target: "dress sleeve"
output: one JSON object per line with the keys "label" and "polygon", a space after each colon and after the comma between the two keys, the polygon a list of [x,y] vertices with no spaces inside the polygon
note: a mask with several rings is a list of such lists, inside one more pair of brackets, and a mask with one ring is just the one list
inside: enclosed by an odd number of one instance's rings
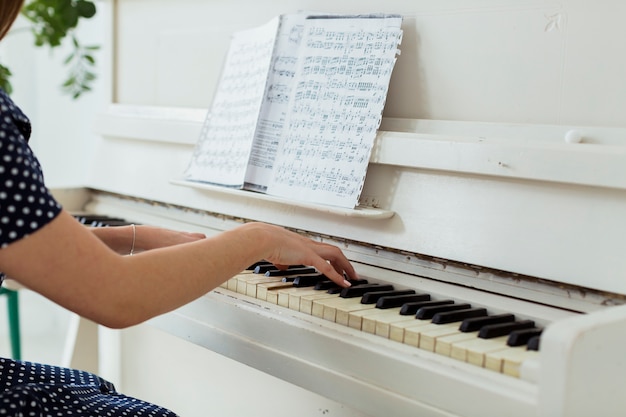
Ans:
{"label": "dress sleeve", "polygon": [[0,249],[36,231],[48,223],[60,213],[62,207],[52,196],[44,183],[40,164],[27,143],[30,132],[30,122],[3,92],[0,96]]}

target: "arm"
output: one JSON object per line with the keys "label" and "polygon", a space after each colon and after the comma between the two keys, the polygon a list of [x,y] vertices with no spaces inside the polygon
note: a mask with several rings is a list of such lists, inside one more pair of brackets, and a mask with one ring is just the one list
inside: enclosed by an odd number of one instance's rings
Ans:
{"label": "arm", "polygon": [[147,251],[134,256],[121,256],[112,250],[64,210],[51,222],[33,234],[0,250],[0,269],[24,285],[76,313],[108,327],[121,328],[136,324],[179,307],[210,291],[254,262],[264,258],[278,265],[304,264],[313,266],[343,287],[349,285],[342,276],[344,271],[352,279],[357,279],[354,269],[339,249],[333,246],[313,241],[281,228],[261,223],[249,223],[213,237]]}
{"label": "arm", "polygon": [[140,252],[157,248],[192,242],[200,239],[204,239],[205,235],[201,233],[194,233],[175,231],[151,226],[141,225],[136,225],[133,233],[133,226],[102,227],[89,228],[89,230],[111,249],[120,254],[128,255],[133,244],[133,238],[135,239],[134,250],[135,254]]}

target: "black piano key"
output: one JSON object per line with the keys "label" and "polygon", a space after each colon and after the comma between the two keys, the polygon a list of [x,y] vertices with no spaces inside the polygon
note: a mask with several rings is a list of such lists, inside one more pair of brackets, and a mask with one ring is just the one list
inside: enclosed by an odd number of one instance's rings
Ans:
{"label": "black piano key", "polygon": [[394,290],[393,286],[389,284],[380,284],[375,283],[371,284],[354,285],[350,287],[345,288],[344,287],[340,293],[340,298],[351,298],[362,297],[366,293],[372,291],[389,291]]}
{"label": "black piano key", "polygon": [[270,263],[271,264],[263,265],[258,265],[254,268],[253,272],[256,274],[264,274],[268,271],[273,270],[278,270],[278,268],[274,265]]}
{"label": "black piano key", "polygon": [[[331,283],[326,283],[320,286],[321,288],[326,290],[327,293],[332,294],[340,294],[344,287],[340,286],[336,283],[332,281],[329,282]],[[317,284],[315,289],[318,289]]]}
{"label": "black piano key", "polygon": [[391,308],[400,307],[406,303],[422,301],[430,301],[430,295],[425,293],[420,294],[401,295],[391,296],[385,296],[378,299],[376,303],[376,308],[381,309],[387,309]]}
{"label": "black piano key", "polygon": [[415,290],[393,290],[391,291],[377,291],[369,292],[363,295],[361,301],[362,304],[376,304],[379,299],[386,296],[403,295],[408,295],[415,294]]}
{"label": "black piano key", "polygon": [[88,222],[82,223],[87,226],[97,228],[104,227],[107,225],[101,220],[93,220]]}
{"label": "black piano key", "polygon": [[329,279],[323,274],[313,274],[311,275],[306,275],[298,276],[294,277],[293,282],[294,287],[314,287],[318,282]]}
{"label": "black piano key", "polygon": [[328,290],[334,287],[339,287],[336,283],[331,280],[323,280],[318,282],[317,282],[314,288],[316,290]]}
{"label": "black piano key", "polygon": [[463,321],[460,326],[459,330],[462,332],[471,332],[480,330],[480,328],[486,325],[513,322],[515,321],[515,317],[513,314],[506,313],[484,317],[470,318]]}
{"label": "black piano key", "polygon": [[329,289],[328,287],[327,293],[332,294],[340,294],[344,287],[342,287],[337,284],[333,282],[331,283],[333,284]]}
{"label": "black piano key", "polygon": [[524,329],[512,331],[509,335],[507,341],[507,345],[513,347],[526,345],[531,337],[538,336],[542,333],[542,329],[536,328],[531,328],[529,329]]}
{"label": "black piano key", "polygon": [[100,221],[98,227],[107,227],[112,226],[110,227],[117,226],[125,226],[130,224],[128,221],[124,220],[110,220],[106,220]]}
{"label": "black piano key", "polygon": [[103,223],[109,221],[115,221],[120,222],[125,220],[121,218],[105,216],[101,215],[91,215],[85,214],[83,215],[74,215],[75,219],[81,223],[87,225],[94,223]]}
{"label": "black piano key", "polygon": [[87,221],[100,221],[113,220],[120,221],[124,220],[124,219],[117,217],[95,214],[85,214],[83,215],[78,215],[77,218]]}
{"label": "black piano key", "polygon": [[[324,290],[330,293],[340,293],[343,288],[331,280],[322,280],[317,283],[314,288],[316,290]],[[360,280],[349,280],[352,286],[366,284],[369,282],[364,279]]]}
{"label": "black piano key", "polygon": [[436,306],[443,305],[454,304],[454,300],[433,300],[429,301],[407,302],[401,306],[400,315],[415,315],[420,308],[428,306]]}
{"label": "black piano key", "polygon": [[484,308],[470,308],[468,309],[458,310],[454,311],[440,312],[434,315],[432,319],[432,323],[437,324],[444,324],[458,322],[468,318],[482,317],[487,315],[487,310]]}
{"label": "black piano key", "polygon": [[468,309],[471,308],[471,304],[467,304],[452,304],[435,306],[431,306],[423,307],[418,310],[416,314],[416,318],[421,320],[432,319],[434,315],[440,312]]}
{"label": "black piano key", "polygon": [[[327,290],[328,293],[333,294],[341,294],[344,288],[338,285],[336,285]],[[369,282],[368,281],[363,279],[364,280],[349,280],[350,284],[351,283],[352,287],[356,286],[369,284]]]}
{"label": "black piano key", "polygon": [[284,276],[289,275],[305,274],[317,272],[315,268],[311,267],[295,268],[291,268],[284,270],[273,269],[266,271],[264,275],[268,277]]}
{"label": "black piano key", "polygon": [[272,265],[270,262],[266,261],[258,261],[247,267],[246,270],[253,271],[254,271],[257,266],[264,265]]}
{"label": "black piano key", "polygon": [[[279,269],[274,265],[270,263],[269,264],[263,265],[257,265],[254,269],[254,273],[257,274],[264,274],[269,271],[278,271]],[[307,266],[303,265],[291,265],[286,269],[283,271],[291,271],[304,268],[308,268]],[[299,272],[295,272],[296,275]]]}
{"label": "black piano key", "polygon": [[540,346],[540,341],[541,335],[537,335],[530,338],[527,343],[527,350],[531,350],[538,351]]}
{"label": "black piano key", "polygon": [[507,335],[515,330],[526,329],[535,327],[534,321],[530,320],[523,320],[509,323],[495,324],[487,325],[482,327],[479,332],[478,337],[486,339],[498,337]]}

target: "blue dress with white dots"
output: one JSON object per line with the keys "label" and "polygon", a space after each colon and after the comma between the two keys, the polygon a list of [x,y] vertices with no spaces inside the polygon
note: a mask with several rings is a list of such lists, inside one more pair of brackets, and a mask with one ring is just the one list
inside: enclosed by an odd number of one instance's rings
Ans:
{"label": "blue dress with white dots", "polygon": [[[175,417],[174,413],[166,409],[116,392],[114,386],[96,375],[84,371],[0,358],[0,416],[34,416],[38,417],[69,416],[112,416]],[[0,249],[35,232],[55,218],[62,209],[45,186],[40,165],[27,143],[31,132],[30,121],[4,92],[0,89]],[[0,272],[0,285],[3,276]]]}

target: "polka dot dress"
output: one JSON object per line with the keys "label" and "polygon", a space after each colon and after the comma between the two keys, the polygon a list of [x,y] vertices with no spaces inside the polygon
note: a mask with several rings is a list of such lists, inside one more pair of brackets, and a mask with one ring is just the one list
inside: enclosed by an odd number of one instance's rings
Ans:
{"label": "polka dot dress", "polygon": [[0,358],[0,416],[25,417],[29,416],[44,417],[70,416],[109,417],[127,416],[158,417],[175,417],[175,414],[168,410],[115,392],[113,385],[99,377],[88,372],[26,362],[14,361]]}
{"label": "polka dot dress", "polygon": [[[95,375],[83,371],[0,358],[0,416],[23,417],[93,416],[112,417],[132,416],[151,417],[175,417],[174,413],[158,406],[117,393],[113,385]],[[44,184],[40,165],[27,143],[31,132],[30,121],[4,92],[0,89],[0,250],[14,242],[35,232],[55,218],[61,212],[61,206],[55,201]],[[3,276],[0,272],[0,285]]]}
{"label": "polka dot dress", "polygon": [[40,166],[27,143],[31,131],[29,120],[12,102],[4,93],[0,91],[0,248],[3,248],[37,230],[52,220],[60,212],[61,207],[52,197],[43,182],[43,178]]}

